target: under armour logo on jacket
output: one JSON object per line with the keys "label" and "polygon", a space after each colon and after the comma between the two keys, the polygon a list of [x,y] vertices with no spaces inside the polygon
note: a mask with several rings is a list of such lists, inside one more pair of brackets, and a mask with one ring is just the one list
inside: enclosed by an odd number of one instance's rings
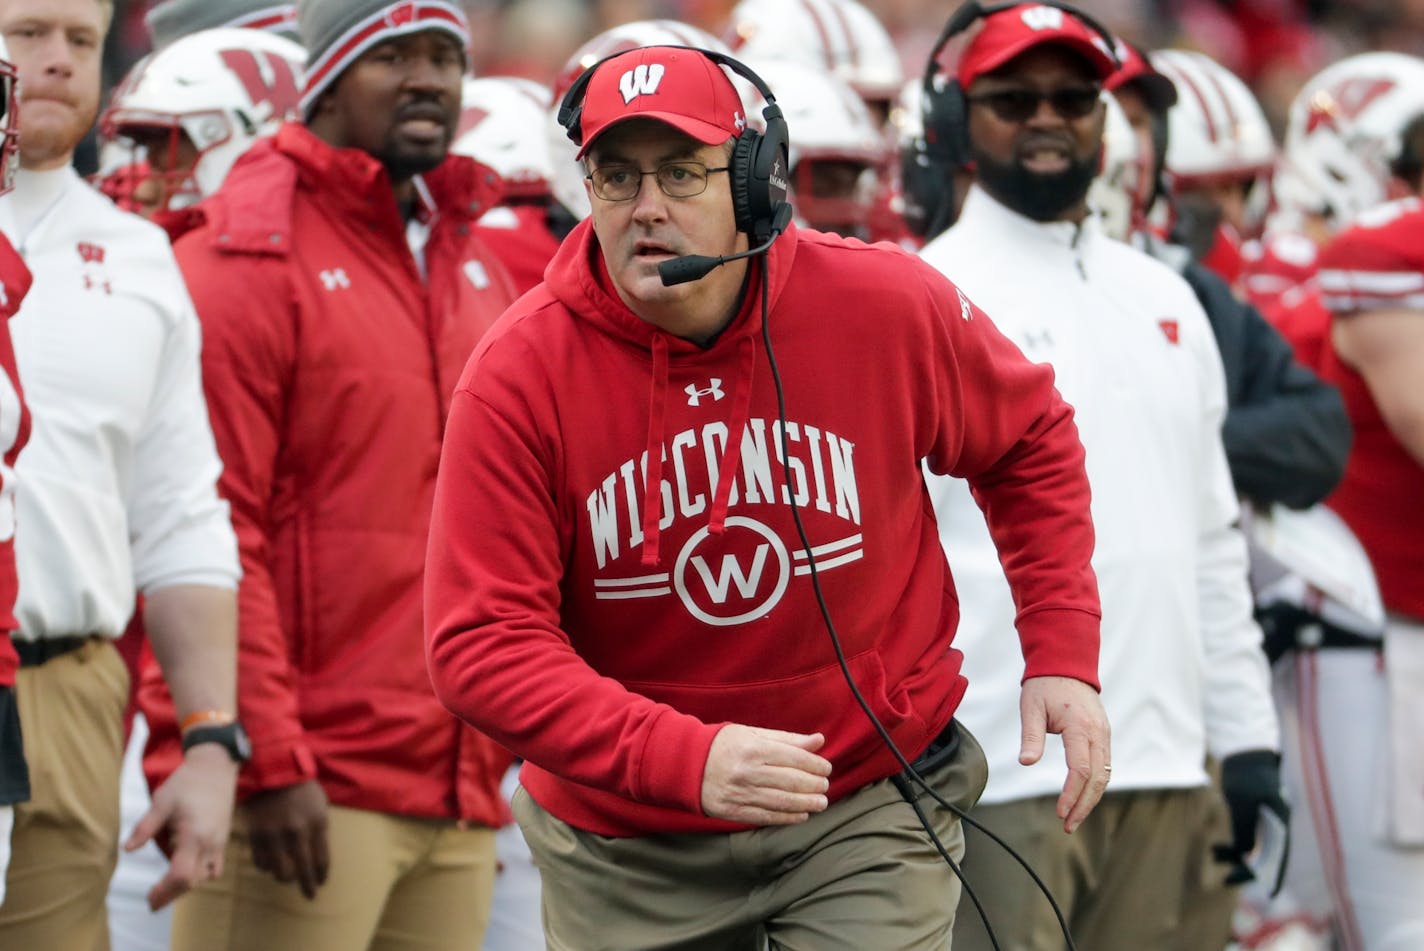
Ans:
{"label": "under armour logo on jacket", "polygon": [[1043,6],[1033,6],[1023,11],[1021,15],[1022,22],[1031,29],[1038,31],[1049,29],[1057,30],[1062,28],[1064,14],[1062,10],[1053,7]]}
{"label": "under armour logo on jacket", "polygon": [[688,384],[684,390],[688,396],[688,406],[698,407],[702,398],[710,396],[714,401],[719,401],[726,395],[721,387],[722,380],[718,378],[711,378],[709,387],[700,390],[695,384]]}
{"label": "under armour logo on jacket", "polygon": [[350,287],[351,283],[343,268],[320,271],[319,277],[328,292],[340,289],[346,289]]}
{"label": "under armour logo on jacket", "polygon": [[634,68],[623,73],[619,81],[619,88],[626,106],[640,95],[650,95],[656,93],[665,72],[665,66],[656,64],[640,64]]}

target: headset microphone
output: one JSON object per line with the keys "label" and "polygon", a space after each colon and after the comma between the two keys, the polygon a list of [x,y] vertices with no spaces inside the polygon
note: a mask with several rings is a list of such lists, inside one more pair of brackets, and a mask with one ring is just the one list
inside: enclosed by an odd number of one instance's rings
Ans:
{"label": "headset microphone", "polygon": [[664,286],[673,286],[701,279],[717,267],[729,262],[755,256],[766,252],[778,236],[785,230],[791,218],[792,210],[790,204],[782,202],[775,213],[768,238],[760,245],[743,252],[724,256],[686,255],[658,264],[658,272]]}

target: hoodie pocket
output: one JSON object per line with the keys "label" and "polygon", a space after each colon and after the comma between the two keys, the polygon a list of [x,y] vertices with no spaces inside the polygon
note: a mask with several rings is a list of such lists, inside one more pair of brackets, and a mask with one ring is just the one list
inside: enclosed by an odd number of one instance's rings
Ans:
{"label": "hoodie pocket", "polygon": [[[844,769],[883,749],[883,744],[850,690],[840,664],[831,664],[802,674],[753,682],[707,685],[627,682],[627,688],[711,724],[728,722],[798,733],[822,733],[827,741],[820,753]],[[917,750],[924,744],[928,732],[922,717],[912,708],[905,690],[889,690],[879,652],[868,650],[848,658],[847,664],[857,688],[879,720],[901,749]]]}

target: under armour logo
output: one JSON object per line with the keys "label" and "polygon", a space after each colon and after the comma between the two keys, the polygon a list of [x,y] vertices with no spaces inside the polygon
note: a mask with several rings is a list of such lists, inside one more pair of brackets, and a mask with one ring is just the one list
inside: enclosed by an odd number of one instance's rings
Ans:
{"label": "under armour logo", "polygon": [[1057,30],[1062,28],[1064,12],[1057,8],[1045,6],[1033,6],[1023,11],[1021,15],[1022,22],[1031,29],[1038,31],[1049,29]]}
{"label": "under armour logo", "polygon": [[79,242],[77,245],[77,250],[83,262],[94,264],[103,264],[105,256],[105,250],[102,246],[89,242]]}
{"label": "under armour logo", "polygon": [[722,380],[718,378],[712,378],[708,387],[700,390],[695,384],[688,384],[684,389],[688,396],[688,406],[698,407],[702,398],[710,396],[714,402],[721,400],[725,395],[721,387]]}
{"label": "under armour logo", "polygon": [[320,271],[319,277],[328,292],[350,288],[351,283],[343,268]]}
{"label": "under armour logo", "polygon": [[626,105],[639,96],[655,94],[666,70],[662,64],[653,64],[640,64],[634,68],[623,73],[619,81],[619,89]]}
{"label": "under armour logo", "polygon": [[742,113],[738,112],[734,114],[734,127],[740,132],[746,129],[746,120]]}
{"label": "under armour logo", "polygon": [[1054,344],[1053,336],[1047,328],[1036,331],[1026,330],[1023,334],[1023,350],[1039,350],[1052,348]]}

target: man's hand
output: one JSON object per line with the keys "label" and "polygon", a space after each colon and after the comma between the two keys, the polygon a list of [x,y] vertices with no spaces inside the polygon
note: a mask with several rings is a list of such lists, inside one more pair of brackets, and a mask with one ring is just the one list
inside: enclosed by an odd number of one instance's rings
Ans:
{"label": "man's hand", "polygon": [[804,735],[730,723],[718,732],[710,748],[704,772],[701,797],[703,811],[708,816],[756,826],[787,825],[806,821],[811,814],[826,810],[831,762],[815,754],[825,743],[822,734]]}
{"label": "man's hand", "polygon": [[1097,692],[1088,684],[1071,678],[1051,676],[1031,678],[1024,682],[1021,694],[1022,737],[1020,762],[1025,765],[1036,764],[1043,754],[1046,733],[1062,734],[1068,775],[1057,804],[1057,815],[1064,820],[1064,832],[1074,832],[1100,800],[1107,786],[1111,769],[1110,729],[1105,711]]}
{"label": "man's hand", "polygon": [[150,809],[139,821],[124,844],[125,851],[135,851],[160,834],[165,834],[171,844],[170,861],[167,873],[148,893],[149,907],[156,911],[201,882],[215,879],[221,875],[232,815],[238,766],[223,748],[214,743],[197,744],[186,753],[182,764],[153,795]]}
{"label": "man's hand", "polygon": [[255,794],[242,804],[255,865],[284,883],[297,881],[306,899],[314,899],[318,889],[326,880],[330,862],[327,837],[328,800],[322,787],[314,780]]}

